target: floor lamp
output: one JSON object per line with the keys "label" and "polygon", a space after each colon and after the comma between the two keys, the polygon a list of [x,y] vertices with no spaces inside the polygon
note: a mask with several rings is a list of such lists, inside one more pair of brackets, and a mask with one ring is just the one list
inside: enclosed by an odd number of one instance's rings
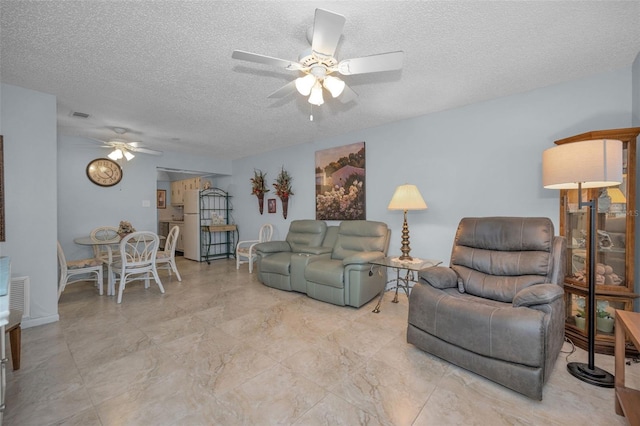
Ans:
{"label": "floor lamp", "polygon": [[579,379],[590,384],[602,387],[614,387],[614,376],[594,365],[595,343],[595,271],[597,246],[596,241],[596,217],[597,207],[595,198],[585,202],[582,199],[582,189],[607,187],[619,185],[622,181],[622,142],[618,140],[591,140],[563,144],[556,147],[545,150],[543,154],[543,187],[550,189],[578,189],[578,208],[588,207],[589,213],[590,239],[587,247],[588,253],[588,363],[571,362],[567,366],[569,372]]}

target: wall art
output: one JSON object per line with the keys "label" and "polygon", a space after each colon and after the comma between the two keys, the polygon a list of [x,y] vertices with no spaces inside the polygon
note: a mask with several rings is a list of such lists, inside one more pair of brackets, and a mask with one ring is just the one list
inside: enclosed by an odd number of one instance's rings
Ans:
{"label": "wall art", "polygon": [[365,141],[352,144],[318,151],[315,152],[316,205],[316,220],[366,220],[366,182]]}

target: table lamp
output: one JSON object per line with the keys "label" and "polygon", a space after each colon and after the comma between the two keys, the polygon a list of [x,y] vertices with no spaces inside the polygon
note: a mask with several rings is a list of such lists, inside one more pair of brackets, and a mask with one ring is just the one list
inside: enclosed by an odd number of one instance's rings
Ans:
{"label": "table lamp", "polygon": [[587,383],[602,387],[614,388],[614,376],[594,365],[595,341],[595,311],[596,301],[595,297],[596,237],[596,198],[583,202],[582,197],[582,189],[607,187],[619,185],[623,181],[622,172],[622,142],[618,140],[591,140],[567,143],[543,151],[543,187],[550,189],[578,189],[578,208],[589,207],[589,243],[587,247],[588,273],[588,363],[571,362],[567,364],[568,371],[574,376]]}
{"label": "table lamp", "polygon": [[397,187],[388,206],[389,210],[404,210],[404,219],[402,231],[402,244],[401,249],[402,255],[397,259],[401,260],[410,261],[414,259],[409,255],[410,251],[409,240],[409,230],[407,222],[407,210],[422,210],[427,209],[427,206],[419,191],[415,185],[406,184]]}

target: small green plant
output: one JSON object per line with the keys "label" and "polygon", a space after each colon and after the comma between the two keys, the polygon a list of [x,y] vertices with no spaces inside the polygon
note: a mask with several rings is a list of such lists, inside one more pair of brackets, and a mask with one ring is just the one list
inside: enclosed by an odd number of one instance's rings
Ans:
{"label": "small green plant", "polygon": [[[596,302],[596,318],[612,318],[611,315],[607,309],[609,306],[609,302],[605,300],[601,300]],[[586,318],[586,302],[584,297],[579,297],[576,299],[577,311],[577,316],[584,318]]]}

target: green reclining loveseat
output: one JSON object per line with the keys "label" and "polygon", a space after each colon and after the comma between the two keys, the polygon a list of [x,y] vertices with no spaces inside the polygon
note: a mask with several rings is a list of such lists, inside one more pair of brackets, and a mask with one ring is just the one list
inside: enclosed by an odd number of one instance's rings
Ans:
{"label": "green reclining loveseat", "polygon": [[258,280],[268,286],[284,290],[302,292],[313,298],[333,304],[359,307],[368,302],[383,290],[386,283],[386,272],[378,266],[371,265],[369,261],[386,256],[389,243],[390,231],[385,223],[372,221],[344,221],[338,226],[327,226],[324,221],[311,220],[292,221],[285,241],[273,241],[256,244]]}

